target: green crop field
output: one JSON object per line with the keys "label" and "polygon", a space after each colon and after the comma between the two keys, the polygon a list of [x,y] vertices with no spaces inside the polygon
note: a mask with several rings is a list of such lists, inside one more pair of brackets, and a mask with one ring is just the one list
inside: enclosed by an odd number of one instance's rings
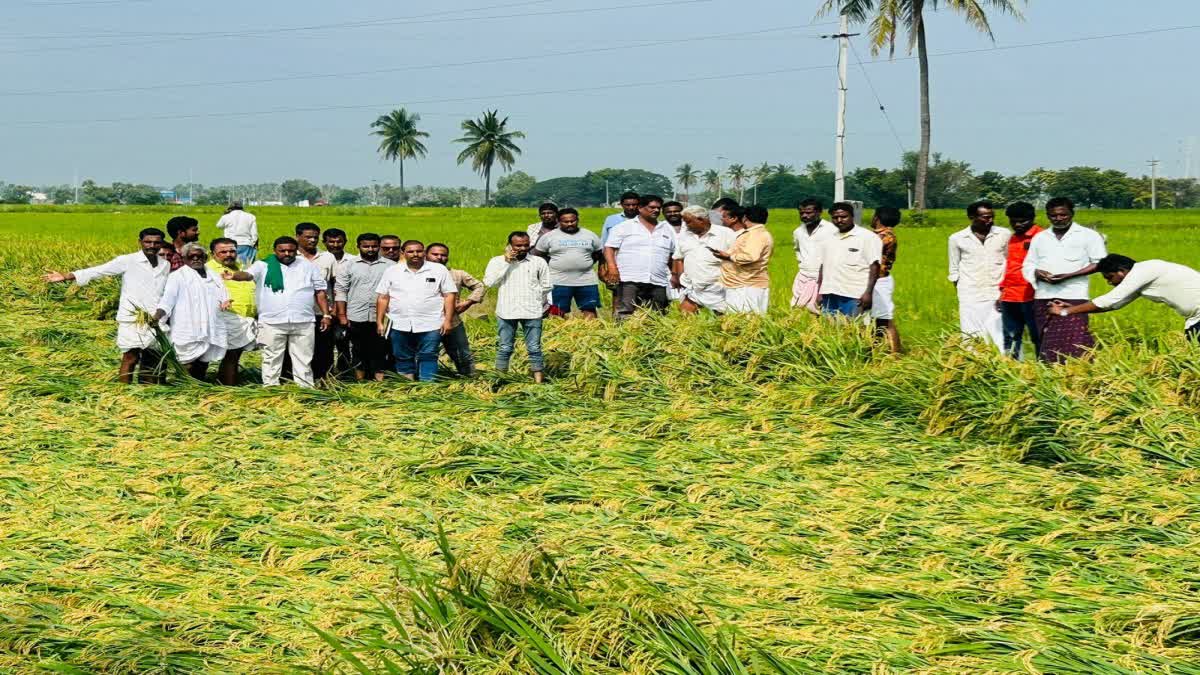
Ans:
{"label": "green crop field", "polygon": [[[318,391],[195,384],[125,388],[115,383],[115,283],[49,288],[37,278],[46,269],[72,270],[136,248],[136,232],[184,211],[201,218],[203,239],[213,237],[217,209],[80,209],[0,209],[0,278],[5,286],[0,342],[0,670],[7,672],[677,673],[1200,673],[1200,349],[1182,341],[1180,317],[1145,300],[1095,321],[1103,345],[1094,359],[1055,368],[1012,362],[956,342],[954,290],[945,279],[945,238],[966,219],[936,211],[932,226],[898,229],[897,315],[909,352],[891,357],[856,330],[786,311],[795,212],[774,212],[773,313],[769,317],[640,316],[627,323],[562,321],[547,330],[548,385],[490,372],[495,330],[486,303],[467,322],[484,371],[478,378],[434,383],[340,384]],[[509,232],[534,220],[525,210],[258,209],[264,241],[300,222],[449,242],[454,264],[479,274]],[[1200,212],[1081,212],[1078,221],[1100,226],[1112,251],[1200,266]],[[587,210],[582,224],[597,230],[605,211]]]}

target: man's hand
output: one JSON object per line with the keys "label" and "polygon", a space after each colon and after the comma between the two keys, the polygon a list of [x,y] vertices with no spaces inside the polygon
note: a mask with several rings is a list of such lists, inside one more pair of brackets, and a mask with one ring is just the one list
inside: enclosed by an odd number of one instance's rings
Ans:
{"label": "man's hand", "polygon": [[225,300],[220,304],[219,309],[223,311],[229,310],[232,306],[233,302],[232,300]]}
{"label": "man's hand", "polygon": [[858,300],[858,306],[861,312],[871,309],[873,301],[873,292],[867,290]]}
{"label": "man's hand", "polygon": [[818,313],[820,313],[820,309],[823,304],[823,295],[818,294],[815,299],[815,304],[818,310]]}
{"label": "man's hand", "polygon": [[43,281],[47,283],[59,283],[67,281],[71,278],[67,274],[51,271],[42,276]]}
{"label": "man's hand", "polygon": [[671,287],[677,289],[681,289],[682,286],[679,275],[672,273],[670,281]]}
{"label": "man's hand", "polygon": [[344,327],[349,327],[350,323],[349,319],[347,314],[338,314],[338,320],[339,324]]}
{"label": "man's hand", "polygon": [[233,280],[234,276],[233,272],[227,269],[222,271],[221,278],[226,281]]}
{"label": "man's hand", "polygon": [[1040,281],[1047,283],[1057,283],[1054,279],[1055,276],[1048,272],[1044,270],[1039,269],[1035,271],[1035,278]]}
{"label": "man's hand", "polygon": [[1002,300],[997,300],[995,303],[995,311],[999,313],[1003,312],[1002,307]]}
{"label": "man's hand", "polygon": [[388,332],[386,326],[384,322],[380,321],[381,322],[377,322],[377,332],[379,336],[385,338],[388,336]]}
{"label": "man's hand", "polygon": [[327,332],[332,324],[332,316],[326,315],[321,318],[320,323],[320,332]]}
{"label": "man's hand", "polygon": [[730,259],[730,255],[728,251],[720,251],[715,249],[709,248],[710,252],[716,257],[723,260],[727,260]]}
{"label": "man's hand", "polygon": [[511,245],[507,245],[505,249],[504,256],[505,261],[511,263],[516,259],[516,252],[512,249]]}
{"label": "man's hand", "polygon": [[447,335],[448,333],[452,331],[452,322],[448,317],[443,322],[440,328],[440,334],[443,336]]}
{"label": "man's hand", "polygon": [[602,272],[602,278],[607,284],[614,285],[618,284],[620,280],[619,271],[613,268],[606,267]]}
{"label": "man's hand", "polygon": [[455,314],[461,314],[471,307],[473,303],[467,300],[459,300],[455,305]]}

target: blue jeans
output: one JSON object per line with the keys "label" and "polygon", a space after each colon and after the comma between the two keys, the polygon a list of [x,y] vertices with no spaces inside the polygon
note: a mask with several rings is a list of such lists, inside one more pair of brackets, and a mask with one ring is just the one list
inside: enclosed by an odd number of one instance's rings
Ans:
{"label": "blue jeans", "polygon": [[390,336],[395,362],[395,371],[406,376],[415,376],[416,380],[425,382],[434,380],[438,369],[438,355],[442,337],[439,330],[420,332],[407,332],[392,330]]}
{"label": "blue jeans", "polygon": [[465,324],[461,322],[441,339],[447,354],[455,365],[458,374],[465,377],[469,377],[475,374],[475,362],[470,346]]}
{"label": "blue jeans", "polygon": [[527,350],[531,372],[542,372],[544,368],[544,360],[541,346],[542,328],[542,319],[498,319],[498,339],[496,363],[497,370],[502,372],[507,371],[514,349],[517,326],[521,326]]}
{"label": "blue jeans", "polygon": [[554,285],[552,289],[551,296],[553,305],[558,308],[559,312],[564,315],[571,311],[572,299],[576,306],[580,311],[587,310],[596,311],[601,305],[599,289],[598,285],[578,286],[566,286]]}
{"label": "blue jeans", "polygon": [[1009,355],[1015,359],[1020,360],[1022,355],[1024,332],[1028,330],[1035,354],[1040,353],[1040,335],[1037,328],[1035,302],[1013,302],[1003,301],[1001,305],[1004,353]]}
{"label": "blue jeans", "polygon": [[859,305],[859,298],[854,298],[831,294],[822,295],[821,309],[823,314],[832,315],[842,315],[850,317],[858,316],[860,312]]}
{"label": "blue jeans", "polygon": [[257,251],[257,247],[251,246],[237,245],[237,260],[240,266],[244,269],[256,261]]}

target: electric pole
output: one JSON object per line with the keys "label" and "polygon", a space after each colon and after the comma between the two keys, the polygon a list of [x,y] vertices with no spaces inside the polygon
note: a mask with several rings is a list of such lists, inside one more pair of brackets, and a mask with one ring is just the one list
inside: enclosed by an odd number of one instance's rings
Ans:
{"label": "electric pole", "polygon": [[849,38],[859,33],[848,33],[848,17],[844,14],[840,16],[839,33],[831,35],[821,35],[822,39],[837,38],[839,43],[838,48],[838,104],[836,125],[834,166],[835,180],[835,188],[834,201],[845,201],[845,168],[844,164],[845,130],[845,121],[847,101],[847,78]]}
{"label": "electric pole", "polygon": [[1156,187],[1157,167],[1161,160],[1153,159],[1147,162],[1151,168],[1151,210],[1157,210],[1157,192]]}

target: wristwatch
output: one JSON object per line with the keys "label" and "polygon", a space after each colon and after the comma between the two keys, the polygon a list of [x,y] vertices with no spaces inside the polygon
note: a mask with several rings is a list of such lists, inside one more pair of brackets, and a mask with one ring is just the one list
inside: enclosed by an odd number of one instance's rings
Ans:
{"label": "wristwatch", "polygon": [[1067,308],[1063,308],[1059,310],[1058,315],[1061,317],[1065,317],[1069,316],[1069,313]]}

